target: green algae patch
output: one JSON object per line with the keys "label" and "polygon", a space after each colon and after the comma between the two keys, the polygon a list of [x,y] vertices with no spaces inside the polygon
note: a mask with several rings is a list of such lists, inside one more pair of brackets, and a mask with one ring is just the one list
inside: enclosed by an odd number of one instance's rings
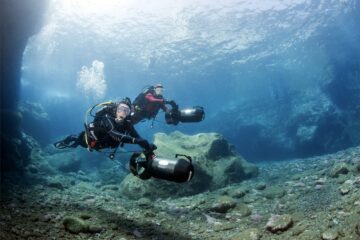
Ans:
{"label": "green algae patch", "polygon": [[85,233],[88,232],[89,228],[89,227],[82,219],[72,216],[68,216],[70,217],[65,217],[63,221],[63,224],[66,230],[71,233],[77,234],[81,232]]}

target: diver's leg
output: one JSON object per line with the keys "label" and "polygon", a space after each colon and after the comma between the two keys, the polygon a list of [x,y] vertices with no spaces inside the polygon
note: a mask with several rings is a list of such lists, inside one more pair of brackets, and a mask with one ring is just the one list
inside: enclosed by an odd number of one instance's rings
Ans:
{"label": "diver's leg", "polygon": [[64,139],[55,143],[54,144],[55,147],[59,149],[70,148],[75,148],[80,144],[79,141],[79,137],[81,134],[81,133],[78,135],[70,135],[68,136]]}
{"label": "diver's leg", "polygon": [[86,135],[85,137],[85,131],[84,131],[80,133],[77,138],[77,146],[80,145],[82,147],[87,148],[88,146],[88,145],[85,139]]}

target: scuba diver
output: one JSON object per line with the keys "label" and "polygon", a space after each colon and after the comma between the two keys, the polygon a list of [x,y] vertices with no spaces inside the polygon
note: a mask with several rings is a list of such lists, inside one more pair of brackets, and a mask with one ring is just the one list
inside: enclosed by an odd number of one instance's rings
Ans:
{"label": "scuba diver", "polygon": [[[133,103],[133,112],[131,115],[131,120],[134,125],[146,119],[153,119],[153,121],[161,108],[165,113],[165,120],[167,124],[177,125],[180,122],[187,123],[194,122],[199,122],[205,119],[205,113],[203,107],[196,106],[191,108],[183,109],[179,110],[179,106],[176,102],[172,100],[168,100],[164,99],[163,94],[164,87],[160,84],[155,84],[157,85],[147,87],[137,96]],[[169,108],[165,105],[169,105],[172,107]]]}
{"label": "scuba diver", "polygon": [[145,119],[154,119],[158,113],[161,108],[165,113],[170,111],[166,106],[166,104],[175,105],[177,104],[173,101],[168,101],[163,98],[163,93],[164,89],[161,83],[156,85],[147,87],[136,97],[133,103],[133,107],[134,111],[131,117],[132,124],[136,124],[141,121]]}
{"label": "scuba diver", "polygon": [[[115,152],[121,143],[121,147],[124,143],[137,144],[147,151],[151,151],[157,148],[154,144],[150,144],[147,140],[140,137],[130,120],[131,102],[129,98],[125,98],[118,103],[107,102],[96,105],[89,109],[86,115],[85,126],[85,131],[83,131],[77,135],[69,135],[64,139],[55,143],[54,146],[59,149],[68,148],[75,148],[79,145],[90,150],[90,151],[94,150],[98,151],[105,148],[115,148]],[[87,116],[90,111],[91,115],[92,110],[100,105],[104,107],[95,114],[94,119],[91,123],[87,124]]]}
{"label": "scuba diver", "polygon": [[[91,151],[94,150],[98,151],[105,148],[115,148],[115,151],[109,155],[109,159],[114,159],[114,155],[118,147],[124,143],[137,144],[144,149],[142,152],[134,152],[129,162],[129,168],[133,175],[143,180],[147,180],[151,177],[179,183],[187,182],[191,180],[194,174],[194,169],[191,157],[183,154],[176,154],[175,159],[159,158],[153,152],[158,148],[153,144],[149,144],[148,141],[140,137],[136,131],[130,119],[131,106],[131,102],[128,97],[117,103],[107,102],[95,105],[87,111],[85,123],[85,130],[77,135],[69,135],[64,139],[55,143],[54,146],[59,149],[70,148],[75,148],[80,145],[87,148]],[[104,107],[94,115],[91,114],[93,109],[99,106]],[[88,113],[95,118],[90,124],[87,124],[87,118]]]}

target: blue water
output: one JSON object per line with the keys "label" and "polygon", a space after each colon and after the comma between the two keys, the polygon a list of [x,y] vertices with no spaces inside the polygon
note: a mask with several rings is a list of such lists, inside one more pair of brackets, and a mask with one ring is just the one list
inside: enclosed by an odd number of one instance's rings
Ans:
{"label": "blue water", "polygon": [[[51,119],[50,133],[53,141],[65,135],[82,131],[85,111],[94,104],[109,100],[119,100],[126,96],[134,99],[145,85],[159,83],[165,86],[165,98],[176,100],[180,107],[203,106],[206,111],[206,120],[200,123],[169,126],[165,124],[163,114],[159,114],[153,128],[150,121],[137,125],[138,132],[150,140],[155,132],[169,132],[177,130],[190,134],[216,131],[221,133],[240,150],[244,142],[251,142],[251,136],[243,136],[222,128],[238,117],[233,114],[219,117],[219,113],[233,109],[247,101],[288,102],[292,91],[320,88],[336,75],[340,80],[333,84],[333,102],[339,105],[355,101],[336,93],[337,85],[345,83],[341,76],[348,74],[359,75],[360,43],[360,3],[356,0],[343,0],[313,1],[309,0],[267,1],[175,1],[102,1],[98,0],[82,1],[51,1],[42,31],[30,39],[23,56],[22,77],[22,100],[41,103]],[[250,152],[244,155],[251,160],[256,158]]]}

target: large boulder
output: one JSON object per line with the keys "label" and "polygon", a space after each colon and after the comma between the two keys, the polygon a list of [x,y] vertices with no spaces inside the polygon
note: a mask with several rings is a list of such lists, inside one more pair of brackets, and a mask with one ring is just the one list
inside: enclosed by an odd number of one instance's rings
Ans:
{"label": "large boulder", "polygon": [[15,171],[22,172],[29,163],[30,162],[32,149],[39,146],[33,138],[26,134],[21,131],[20,127],[23,117],[21,113],[17,111],[5,110],[0,110],[0,116],[2,123],[8,127],[4,128],[1,128],[0,136],[1,148],[1,171]]}
{"label": "large boulder", "polygon": [[232,183],[238,183],[244,180],[258,175],[258,168],[254,165],[248,162],[235,152],[225,139],[220,134],[214,133],[202,133],[194,135],[186,135],[177,131],[168,135],[163,133],[156,133],[154,142],[158,148],[156,152],[158,157],[173,158],[176,153],[188,155],[192,157],[195,170],[193,179],[189,182],[180,184],[158,179],[141,180],[130,174],[121,182],[122,193],[131,198],[151,197],[149,198],[164,197],[183,196],[190,195],[206,191],[220,188]]}

